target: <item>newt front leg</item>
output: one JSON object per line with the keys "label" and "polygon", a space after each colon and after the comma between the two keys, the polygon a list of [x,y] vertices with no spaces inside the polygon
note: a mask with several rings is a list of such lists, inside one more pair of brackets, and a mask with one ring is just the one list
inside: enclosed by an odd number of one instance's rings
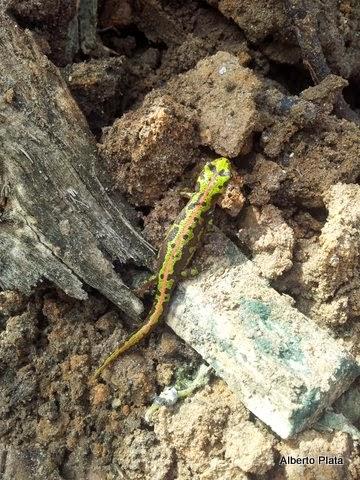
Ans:
{"label": "newt front leg", "polygon": [[209,221],[217,199],[224,191],[231,177],[231,165],[228,159],[221,157],[205,165],[196,183],[196,190],[192,195],[188,203],[180,213],[176,220],[170,228],[159,254],[159,261],[160,267],[157,276],[156,294],[152,308],[143,326],[133,334],[108,357],[95,372],[94,376],[98,377],[106,367],[110,364],[120,355],[138,343],[153,330],[164,314],[173,290],[185,271],[201,239],[204,228]]}

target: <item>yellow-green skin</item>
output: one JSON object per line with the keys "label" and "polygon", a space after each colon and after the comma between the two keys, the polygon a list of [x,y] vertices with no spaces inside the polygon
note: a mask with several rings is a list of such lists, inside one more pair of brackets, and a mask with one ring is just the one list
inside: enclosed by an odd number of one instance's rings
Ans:
{"label": "yellow-green skin", "polygon": [[160,250],[158,259],[159,263],[159,269],[156,279],[156,294],[153,306],[144,325],[134,333],[108,357],[96,371],[94,375],[96,377],[120,355],[138,343],[152,331],[163,315],[168,304],[173,290],[189,263],[201,239],[204,230],[210,219],[216,200],[224,191],[231,177],[231,165],[227,158],[221,157],[205,165],[197,181],[196,190],[169,230],[162,248]]}

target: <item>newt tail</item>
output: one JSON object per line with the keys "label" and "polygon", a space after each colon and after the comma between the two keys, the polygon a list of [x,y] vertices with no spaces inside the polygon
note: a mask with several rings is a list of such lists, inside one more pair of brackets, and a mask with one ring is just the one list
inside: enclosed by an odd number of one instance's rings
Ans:
{"label": "newt tail", "polygon": [[95,372],[94,377],[98,377],[106,367],[112,363],[116,358],[138,343],[152,331],[161,319],[169,302],[171,294],[187,267],[202,237],[203,232],[210,219],[216,200],[224,191],[231,177],[231,165],[227,158],[221,157],[205,165],[197,180],[196,189],[189,201],[170,228],[158,256],[159,270],[157,276],[156,293],[153,306],[143,326],[133,334],[122,344],[110,354]]}

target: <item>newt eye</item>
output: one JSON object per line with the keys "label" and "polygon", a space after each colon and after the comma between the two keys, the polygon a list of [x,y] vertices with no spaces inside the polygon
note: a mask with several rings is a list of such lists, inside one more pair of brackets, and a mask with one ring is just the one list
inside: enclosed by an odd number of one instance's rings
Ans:
{"label": "newt eye", "polygon": [[216,168],[214,164],[213,163],[209,163],[209,168],[212,173],[215,173],[216,172]]}

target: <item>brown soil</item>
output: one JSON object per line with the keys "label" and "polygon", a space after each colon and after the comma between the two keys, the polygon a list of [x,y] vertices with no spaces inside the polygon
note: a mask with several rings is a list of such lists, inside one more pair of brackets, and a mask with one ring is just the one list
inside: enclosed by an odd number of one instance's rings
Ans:
{"label": "brown soil", "polygon": [[[216,224],[235,239],[277,289],[293,298],[296,307],[330,330],[360,359],[359,341],[360,291],[360,185],[360,126],[336,115],[342,90],[354,113],[359,106],[357,81],[360,77],[360,5],[354,0],[311,2],[318,20],[318,39],[332,73],[315,87],[304,64],[288,11],[281,0],[210,0],[206,2],[171,0],[101,0],[98,13],[99,38],[107,48],[99,50],[97,59],[75,51],[69,61],[67,30],[78,2],[73,1],[59,14],[58,1],[14,1],[12,9],[20,24],[33,30],[42,49],[60,68],[99,143],[99,170],[114,193],[124,195],[143,219],[145,237],[158,248],[168,227],[185,203],[180,192],[193,188],[194,180],[204,162],[222,154],[231,157],[235,175],[216,215]],[[360,479],[360,463],[357,447],[346,433],[304,432],[291,441],[281,441],[249,413],[222,382],[214,378],[208,386],[172,408],[162,407],[154,416],[153,425],[146,424],[143,417],[154,396],[174,381],[178,371],[186,367],[193,372],[202,359],[165,327],[159,327],[150,338],[121,359],[96,382],[88,380],[96,365],[137,326],[93,290],[86,302],[75,301],[49,285],[42,285],[28,298],[11,291],[0,293],[0,479],[69,479],[248,480]],[[347,460],[343,467],[303,467],[279,466],[280,455],[314,456],[319,453],[341,455]],[[129,268],[129,284],[135,272]],[[352,421],[360,426],[359,416]]]}

